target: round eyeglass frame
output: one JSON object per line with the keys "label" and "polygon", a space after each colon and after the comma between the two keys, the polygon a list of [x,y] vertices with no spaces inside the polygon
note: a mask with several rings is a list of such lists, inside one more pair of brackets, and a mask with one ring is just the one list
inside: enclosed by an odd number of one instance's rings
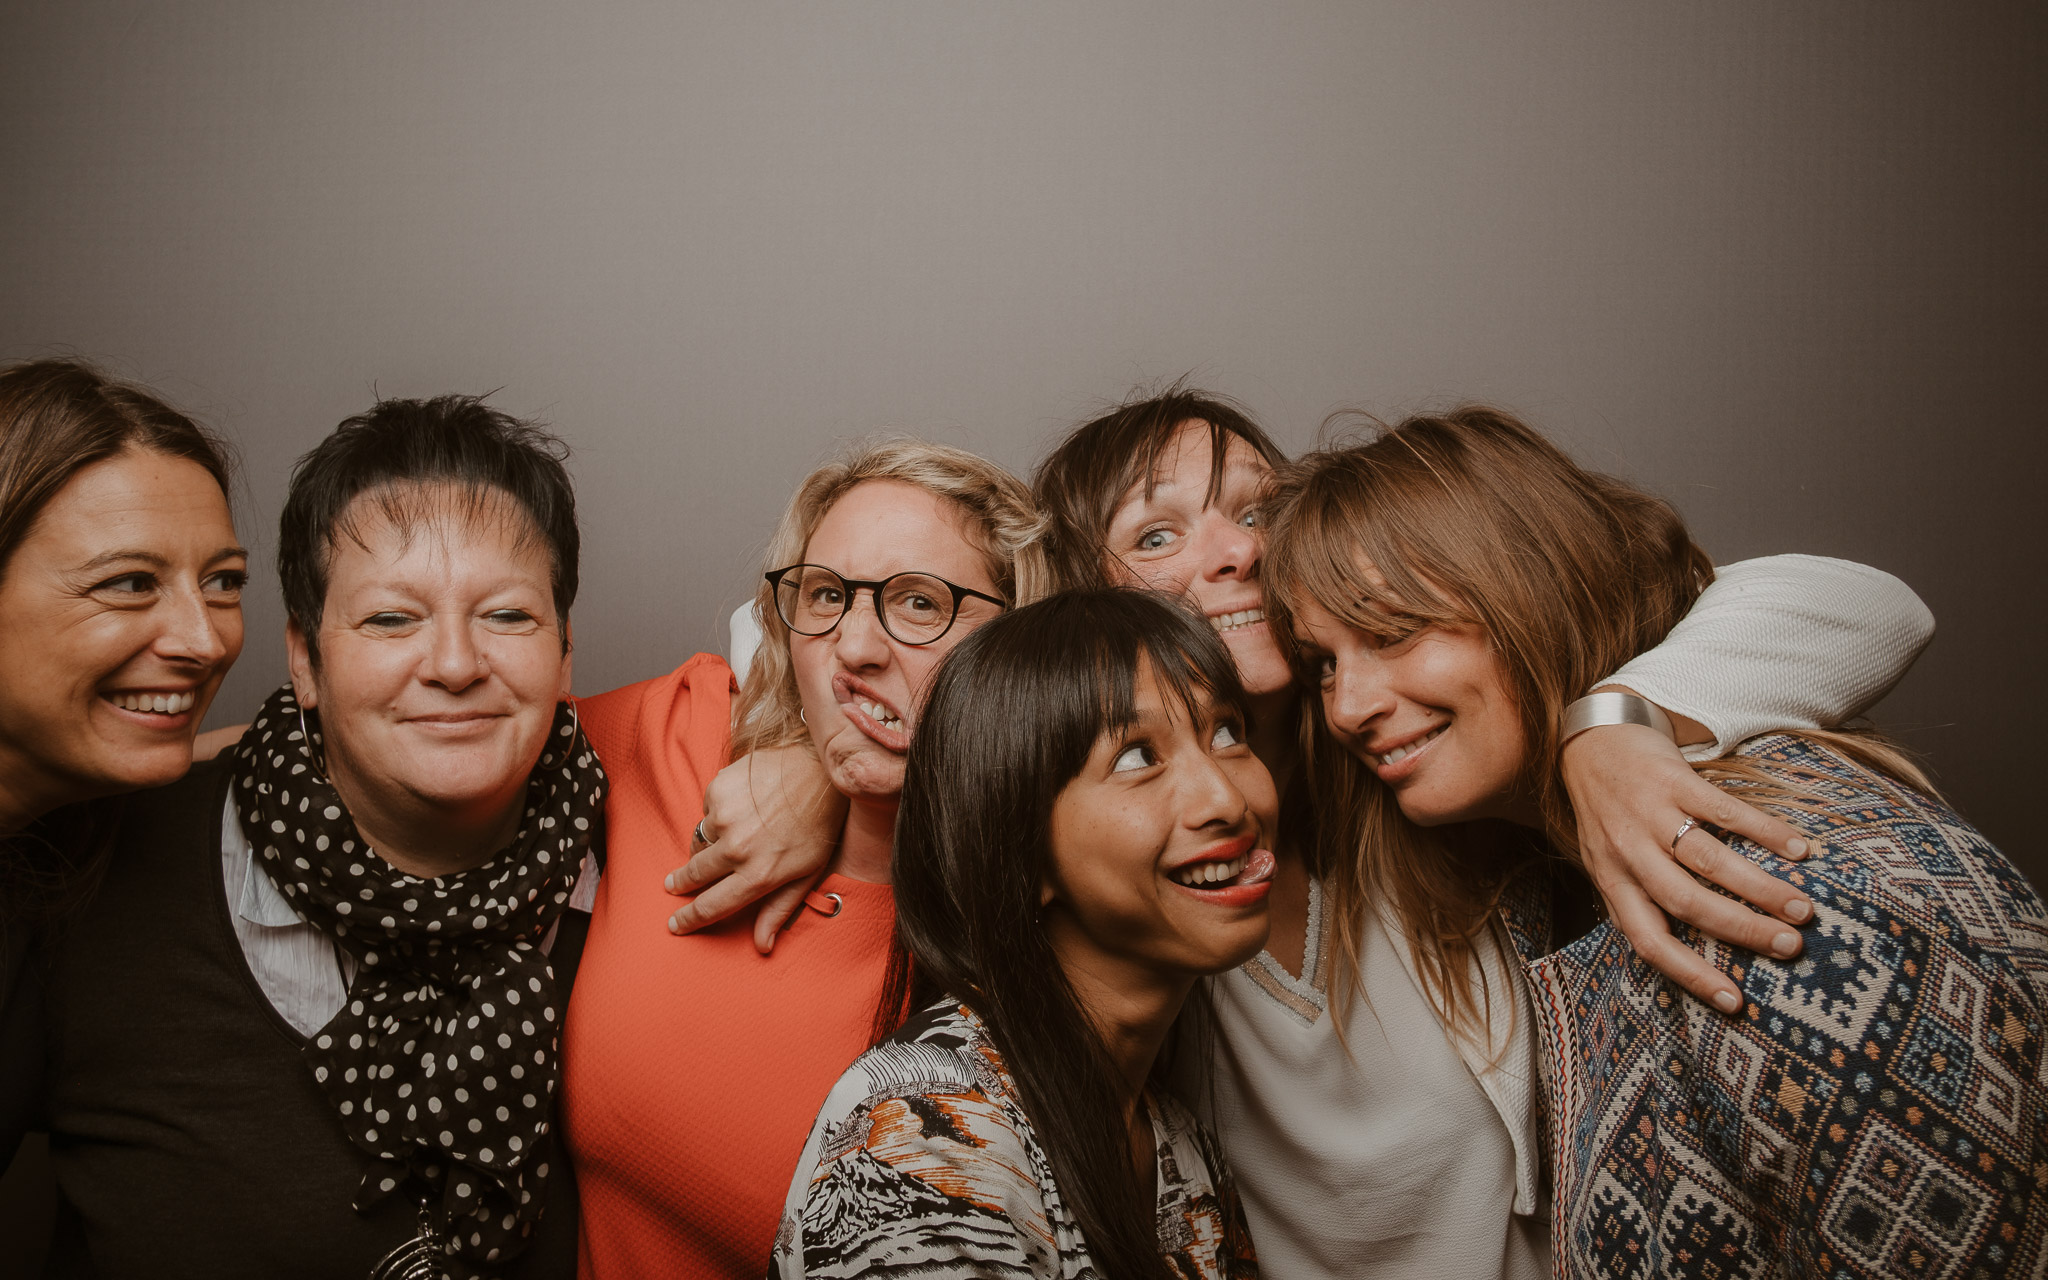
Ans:
{"label": "round eyeglass frame", "polygon": [[[859,591],[868,590],[878,620],[885,632],[900,643],[918,648],[935,643],[949,633],[957,621],[963,600],[970,597],[991,603],[1005,611],[1010,607],[1008,602],[989,594],[961,586],[928,571],[904,571],[879,580],[851,580],[826,566],[807,563],[799,563],[763,574],[773,589],[777,616],[792,633],[813,637],[829,634],[837,628],[853,605]],[[922,639],[909,639],[898,634],[891,625],[884,601],[884,588],[890,583],[905,576],[929,579],[946,587],[951,592],[951,611],[944,627],[932,636]],[[845,602],[832,622],[821,630],[807,631],[797,625],[784,612],[782,588],[787,575],[806,569],[820,570],[838,580],[845,589]]]}

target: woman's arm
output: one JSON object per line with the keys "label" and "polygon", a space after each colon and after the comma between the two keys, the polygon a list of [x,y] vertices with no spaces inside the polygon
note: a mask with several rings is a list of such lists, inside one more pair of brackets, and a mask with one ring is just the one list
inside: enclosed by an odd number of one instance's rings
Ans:
{"label": "woman's arm", "polygon": [[720,771],[707,789],[702,832],[709,842],[693,840],[690,861],[668,874],[664,885],[671,894],[696,896],[670,916],[669,930],[680,935],[711,925],[758,901],[753,941],[763,955],[771,953],[775,937],[831,863],[845,821],[847,800],[831,787],[823,767],[807,743],[753,752]]}
{"label": "woman's arm", "polygon": [[[1578,818],[1582,857],[1612,916],[1639,955],[1700,999],[1727,1010],[1739,1004],[1733,984],[1672,937],[1666,912],[1726,942],[1780,958],[1797,953],[1800,938],[1784,924],[1802,925],[1813,917],[1810,900],[1696,827],[1671,844],[1688,818],[1750,838],[1782,857],[1803,858],[1808,844],[1794,829],[1698,779],[1683,756],[1708,757],[1770,728],[1827,728],[1862,712],[1896,684],[1933,635],[1933,617],[1907,586],[1882,571],[1839,560],[1787,554],[1726,566],[1662,644],[1637,658],[1599,687],[1633,690],[1667,709],[1679,730],[1679,746],[1640,726],[1611,726],[1580,733],[1566,746],[1560,766]],[[1748,910],[1701,885],[1694,874],[1775,914],[1775,920]]]}

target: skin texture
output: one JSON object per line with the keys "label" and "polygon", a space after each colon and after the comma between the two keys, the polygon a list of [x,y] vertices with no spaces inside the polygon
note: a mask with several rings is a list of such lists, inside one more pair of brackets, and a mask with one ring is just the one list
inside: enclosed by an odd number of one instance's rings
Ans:
{"label": "skin texture", "polygon": [[347,514],[358,538],[337,538],[318,638],[317,665],[296,622],[288,625],[287,643],[294,690],[304,706],[319,709],[329,776],[364,836],[384,859],[407,873],[429,878],[482,864],[515,833],[525,789],[571,675],[566,622],[553,608],[548,550],[526,515],[505,499],[472,512],[455,491],[432,485],[418,490],[418,516],[403,530],[378,509],[372,494],[358,498]]}
{"label": "skin texture", "polygon": [[[998,615],[998,606],[969,597],[950,630],[933,643],[908,646],[881,627],[870,592],[858,593],[836,628],[823,636],[791,636],[792,666],[812,740],[833,789],[851,802],[838,853],[838,870],[861,879],[886,883],[897,800],[902,787],[906,755],[925,687],[942,659],[978,625]],[[834,504],[812,533],[804,562],[825,566],[849,579],[876,580],[910,570],[932,574],[962,586],[995,595],[982,555],[967,539],[961,514],[952,503],[912,484],[873,480],[853,487]],[[880,719],[862,708],[879,702]]]}
{"label": "skin texture", "polygon": [[[194,732],[244,641],[240,602],[248,555],[237,543],[226,499],[212,476],[196,462],[133,448],[80,470],[46,507],[0,576],[0,831],[16,831],[56,806],[176,780],[190,765]],[[117,708],[111,698],[141,693],[192,698],[190,709],[175,715]]]}
{"label": "skin texture", "polygon": [[1219,632],[1235,660],[1244,688],[1255,697],[1285,693],[1292,685],[1292,674],[1264,614],[1259,576],[1264,545],[1253,511],[1269,469],[1252,447],[1233,436],[1229,439],[1221,488],[1213,505],[1206,502],[1211,478],[1211,449],[1208,423],[1192,420],[1182,424],[1161,456],[1149,497],[1141,483],[1125,495],[1107,530],[1112,575],[1125,582],[1190,597],[1214,624],[1226,615],[1254,610],[1259,619]]}
{"label": "skin texture", "polygon": [[[1424,826],[1493,817],[1539,828],[1541,817],[1522,786],[1528,751],[1502,665],[1478,627],[1426,627],[1393,643],[1347,626],[1312,604],[1299,612],[1306,651],[1320,660],[1322,702],[1333,735],[1393,789],[1404,815]],[[1689,807],[1669,810],[1672,832],[1691,814],[1778,847],[1804,843],[1791,829],[1701,781],[1662,735],[1639,726],[1617,726],[1636,733],[1627,765],[1633,778],[1649,772],[1651,787],[1665,785],[1681,791]],[[1709,892],[1672,867],[1687,883],[1665,891],[1691,911],[1741,934],[1741,945],[1785,959],[1800,951],[1798,934]],[[1768,896],[1793,923],[1811,916],[1811,904],[1697,829],[1678,843],[1677,863],[1740,885],[1752,877],[1780,886]],[[1740,1006],[1732,984],[1674,938],[1669,952],[1641,953],[1704,1000],[1730,1013]],[[1588,866],[1611,911],[1618,895],[1609,870]],[[1685,777],[1659,776],[1656,761],[1667,751]],[[1403,748],[1413,751],[1390,763],[1386,756]],[[1749,919],[1764,920],[1763,930],[1751,928]]]}
{"label": "skin texture", "polygon": [[[1278,801],[1270,776],[1246,744],[1234,714],[1202,703],[1194,715],[1161,692],[1147,664],[1135,690],[1136,722],[1124,732],[1101,737],[1081,771],[1055,799],[1050,826],[1050,857],[1041,897],[1047,936],[1085,1011],[1099,1029],[1126,1082],[1135,1167],[1149,1174],[1152,1158],[1149,1125],[1136,1102],[1169,1028],[1197,978],[1236,967],[1259,952],[1268,930],[1265,875],[1272,864],[1260,847],[1274,829]],[[1173,870],[1222,857],[1242,858],[1247,868],[1230,887],[1203,892],[1175,882]]]}

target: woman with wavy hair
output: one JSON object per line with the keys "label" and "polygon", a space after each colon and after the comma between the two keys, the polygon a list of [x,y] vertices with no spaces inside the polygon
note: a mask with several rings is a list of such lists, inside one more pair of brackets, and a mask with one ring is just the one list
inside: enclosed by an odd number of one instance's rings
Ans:
{"label": "woman with wavy hair", "polygon": [[[1269,506],[1268,612],[1320,694],[1318,717],[1341,751],[1318,750],[1311,772],[1331,865],[1346,896],[1376,905],[1405,946],[1436,1018],[1478,1053],[1537,1066],[1558,1274],[1575,1277],[1693,1274],[1877,1276],[2039,1274],[2048,1250],[2048,1101],[2041,1029],[2048,1024],[2048,910],[2011,863],[1943,803],[1903,752],[1868,732],[1808,730],[1760,734],[1698,770],[1717,790],[1778,814],[1818,838],[1811,858],[1789,865],[1726,829],[1727,846],[1813,903],[1800,960],[1786,962],[1685,929],[1680,940],[1741,993],[1733,1018],[1694,1003],[1637,957],[1614,924],[1589,916],[1577,815],[1556,763],[1561,745],[1592,713],[1579,694],[1668,633],[1711,580],[1712,567],[1669,504],[1577,465],[1521,422],[1492,409],[1408,418],[1365,444],[1314,454],[1282,470]],[[1666,837],[1677,859],[1709,846],[1708,826],[1689,817]]]}
{"label": "woman with wavy hair", "polygon": [[[996,465],[949,446],[893,438],[868,444],[810,474],[795,492],[771,542],[757,597],[766,632],[740,696],[723,661],[700,654],[669,675],[582,701],[582,720],[613,780],[605,812],[609,854],[565,1036],[565,1125],[583,1199],[582,1273],[587,1276],[709,1276],[758,1273],[767,1265],[786,1188],[811,1121],[836,1076],[870,1043],[896,922],[889,865],[907,753],[917,735],[923,690],[940,660],[979,626],[1043,591],[1036,518],[1023,483]],[[823,832],[829,863],[821,880],[799,886],[796,917],[763,954],[746,919],[671,937],[664,879],[683,849],[705,845],[703,792],[727,758],[732,753],[788,765],[814,789],[764,785],[752,792],[766,826]]]}

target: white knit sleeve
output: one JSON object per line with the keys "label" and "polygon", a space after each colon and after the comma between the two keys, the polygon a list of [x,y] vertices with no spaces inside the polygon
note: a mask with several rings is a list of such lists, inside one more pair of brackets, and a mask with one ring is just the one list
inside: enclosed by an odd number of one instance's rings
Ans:
{"label": "white knit sleeve", "polygon": [[1635,658],[1602,684],[1626,686],[1668,710],[1702,723],[1715,740],[1685,748],[1689,759],[1709,759],[1760,733],[1781,729],[1833,727],[1865,711],[1891,690],[1934,636],[1934,617],[1911,589],[1890,574],[1854,562],[1804,555],[1780,555],[1749,560],[1718,568],[1713,582],[1661,644]]}

